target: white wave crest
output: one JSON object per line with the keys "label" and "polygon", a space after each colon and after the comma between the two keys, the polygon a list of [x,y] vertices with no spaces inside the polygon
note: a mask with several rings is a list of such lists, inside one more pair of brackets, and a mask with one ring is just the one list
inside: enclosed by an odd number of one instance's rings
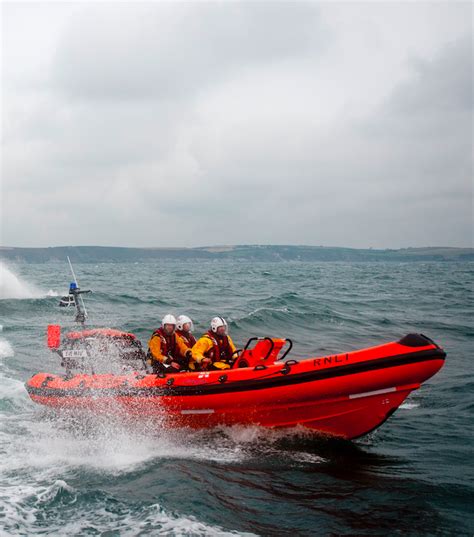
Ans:
{"label": "white wave crest", "polygon": [[[91,533],[98,534],[118,534],[129,537],[147,534],[170,536],[216,536],[223,537],[239,535],[249,537],[255,534],[239,533],[204,523],[191,516],[168,513],[158,504],[153,504],[136,511],[125,507],[115,512],[101,505],[89,505],[88,508],[76,507],[79,491],[62,480],[57,480],[49,485],[24,484],[16,483],[5,489],[0,497],[0,510],[2,514],[3,535],[48,535],[61,536],[82,535]],[[44,526],[44,509],[49,506],[50,512],[47,530]],[[65,521],[62,511],[70,509],[73,513],[69,521]],[[61,508],[55,508],[50,506],[61,496]]]}
{"label": "white wave crest", "polygon": [[[28,396],[24,385],[21,381],[7,377],[2,373],[0,373],[0,403],[3,410],[7,409],[11,412],[17,412],[25,409],[32,408],[33,404]],[[2,421],[6,419],[6,415],[1,415]]]}
{"label": "white wave crest", "polygon": [[9,358],[14,356],[14,352],[12,347],[10,343],[5,339],[1,338],[0,341],[0,359],[5,358]]}
{"label": "white wave crest", "polygon": [[410,410],[420,407],[418,403],[408,402],[404,402],[406,403],[402,403],[399,408],[401,409]]}
{"label": "white wave crest", "polygon": [[263,312],[284,313],[288,313],[289,309],[285,306],[281,307],[267,307],[263,306],[265,307],[260,307],[253,310],[239,317],[233,317],[232,320],[236,321],[240,321],[247,320]]}

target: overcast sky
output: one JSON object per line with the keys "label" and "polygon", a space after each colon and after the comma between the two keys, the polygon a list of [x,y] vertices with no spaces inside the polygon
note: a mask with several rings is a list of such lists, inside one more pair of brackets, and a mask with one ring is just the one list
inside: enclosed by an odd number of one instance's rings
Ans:
{"label": "overcast sky", "polygon": [[86,245],[145,246],[191,246],[225,244],[304,244],[364,247],[394,247],[435,245],[472,246],[473,223],[472,170],[472,7],[470,3],[132,3],[4,3],[2,7],[2,137],[1,244],[11,246]]}

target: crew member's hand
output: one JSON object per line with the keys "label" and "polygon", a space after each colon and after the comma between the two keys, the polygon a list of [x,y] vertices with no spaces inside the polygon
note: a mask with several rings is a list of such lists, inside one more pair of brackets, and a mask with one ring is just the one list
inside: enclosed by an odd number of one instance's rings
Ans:
{"label": "crew member's hand", "polygon": [[169,364],[175,369],[180,370],[181,368],[180,364],[179,364],[176,362],[173,361]]}
{"label": "crew member's hand", "polygon": [[202,369],[208,369],[209,366],[212,362],[213,361],[209,358],[205,358],[201,361],[201,365]]}

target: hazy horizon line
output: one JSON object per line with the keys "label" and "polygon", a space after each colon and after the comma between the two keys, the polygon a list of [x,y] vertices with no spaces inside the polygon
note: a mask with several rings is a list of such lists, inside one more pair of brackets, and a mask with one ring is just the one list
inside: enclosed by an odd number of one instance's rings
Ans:
{"label": "hazy horizon line", "polygon": [[144,249],[163,249],[161,250],[178,249],[189,250],[198,249],[221,248],[252,247],[283,247],[287,246],[294,247],[321,248],[340,248],[356,250],[393,250],[416,249],[442,248],[461,249],[474,249],[474,246],[460,246],[438,245],[411,246],[393,247],[375,247],[371,246],[361,247],[333,245],[286,243],[242,243],[238,244],[219,244],[196,246],[150,246],[106,245],[84,244],[69,245],[65,244],[52,246],[51,245],[43,246],[24,246],[0,245],[0,249],[17,249],[21,248],[26,249],[63,248],[109,248]]}

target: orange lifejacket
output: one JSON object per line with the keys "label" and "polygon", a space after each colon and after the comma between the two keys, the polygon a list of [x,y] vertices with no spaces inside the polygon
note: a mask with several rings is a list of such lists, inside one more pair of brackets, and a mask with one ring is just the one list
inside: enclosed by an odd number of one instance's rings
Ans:
{"label": "orange lifejacket", "polygon": [[179,352],[176,339],[176,335],[174,332],[170,335],[166,334],[162,326],[160,328],[154,331],[151,337],[159,337],[161,342],[161,352],[163,356],[174,359],[179,358]]}
{"label": "orange lifejacket", "polygon": [[232,358],[233,352],[227,335],[222,336],[218,336],[210,330],[209,330],[206,335],[213,342],[213,347],[203,355],[209,358],[214,362],[229,362]]}
{"label": "orange lifejacket", "polygon": [[192,333],[180,330],[176,330],[176,334],[182,338],[190,350],[195,344],[196,340]]}

